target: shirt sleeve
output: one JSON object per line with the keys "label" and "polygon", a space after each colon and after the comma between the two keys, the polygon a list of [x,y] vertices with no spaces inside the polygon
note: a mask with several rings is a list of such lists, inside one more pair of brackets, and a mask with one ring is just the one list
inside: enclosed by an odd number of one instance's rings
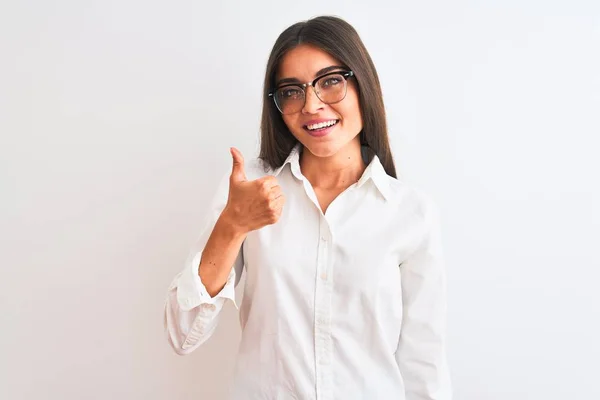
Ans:
{"label": "shirt sleeve", "polygon": [[225,303],[229,300],[238,308],[235,299],[235,288],[239,282],[244,264],[242,248],[238,254],[225,285],[219,293],[211,297],[198,275],[198,270],[203,250],[218,219],[227,202],[229,183],[229,172],[221,179],[216,193],[212,201],[206,223],[198,239],[192,248],[184,264],[182,271],[177,274],[168,289],[164,312],[164,327],[168,341],[177,354],[182,355],[189,354],[210,338],[217,326],[220,314]]}
{"label": "shirt sleeve", "polygon": [[396,359],[405,382],[406,400],[451,400],[452,396],[451,381],[447,362],[445,336],[446,332],[446,287],[445,266],[442,245],[439,207],[426,194],[423,203],[424,230],[423,238],[416,249],[400,266],[402,285],[403,319]]}

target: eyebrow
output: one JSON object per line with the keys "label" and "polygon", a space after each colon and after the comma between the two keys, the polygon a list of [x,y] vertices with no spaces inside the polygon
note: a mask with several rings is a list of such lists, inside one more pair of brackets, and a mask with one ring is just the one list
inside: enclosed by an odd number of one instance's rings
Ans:
{"label": "eyebrow", "polygon": [[[321,75],[323,75],[331,71],[342,69],[346,69],[346,67],[342,66],[331,66],[323,68],[316,72],[315,77],[317,77]],[[283,84],[288,83],[300,83],[300,80],[296,78],[285,78],[278,80],[275,85],[275,87],[278,87]]]}

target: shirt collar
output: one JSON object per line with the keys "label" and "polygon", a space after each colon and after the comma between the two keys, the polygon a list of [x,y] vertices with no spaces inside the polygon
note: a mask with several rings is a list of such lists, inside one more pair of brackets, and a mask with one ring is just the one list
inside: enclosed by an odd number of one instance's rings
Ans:
{"label": "shirt collar", "polygon": [[377,155],[374,153],[372,160],[368,165],[362,176],[358,182],[357,186],[360,187],[369,180],[372,180],[376,187],[382,195],[386,201],[390,199],[390,182],[389,177],[386,172]]}
{"label": "shirt collar", "polygon": [[[389,200],[390,196],[390,188],[389,177],[386,172],[377,155],[374,155],[357,184],[357,187],[362,187],[367,181],[372,180],[378,190],[383,196],[385,200]],[[302,145],[298,142],[291,151],[284,163],[273,172],[273,176],[277,177],[288,163],[290,166],[291,172],[297,179],[302,180],[304,179],[299,166],[299,159]]]}
{"label": "shirt collar", "polygon": [[273,176],[277,177],[287,164],[290,164],[291,170],[293,175],[298,179],[302,180],[303,178],[300,169],[299,164],[299,160],[301,148],[301,143],[297,143],[293,148],[287,158],[281,166],[274,171]]}

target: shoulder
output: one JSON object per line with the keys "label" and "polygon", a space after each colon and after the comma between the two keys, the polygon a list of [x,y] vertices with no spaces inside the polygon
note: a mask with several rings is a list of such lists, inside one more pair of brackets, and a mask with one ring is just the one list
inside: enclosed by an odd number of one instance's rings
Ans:
{"label": "shoulder", "polygon": [[419,218],[428,225],[436,221],[439,217],[440,212],[438,203],[431,194],[418,185],[408,183],[402,179],[398,179],[388,176],[388,182],[390,189],[390,200],[393,207],[406,211],[413,212]]}
{"label": "shoulder", "polygon": [[442,224],[439,205],[432,195],[421,187],[390,177],[390,183],[394,210],[398,218],[395,224],[397,226],[401,223],[404,230],[408,230],[414,239],[411,243],[415,246],[413,250],[427,248],[429,252],[435,252],[440,251],[441,241],[441,230]]}

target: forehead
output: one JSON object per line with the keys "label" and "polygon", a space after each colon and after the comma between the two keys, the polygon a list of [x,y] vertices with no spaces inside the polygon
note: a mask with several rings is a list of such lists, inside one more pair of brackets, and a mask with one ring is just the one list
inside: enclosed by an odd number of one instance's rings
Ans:
{"label": "forehead", "polygon": [[297,78],[301,80],[309,80],[315,77],[316,72],[323,68],[335,65],[342,65],[339,61],[326,52],[312,45],[303,44],[294,48],[286,53],[279,64],[276,74],[276,79],[289,78]]}

